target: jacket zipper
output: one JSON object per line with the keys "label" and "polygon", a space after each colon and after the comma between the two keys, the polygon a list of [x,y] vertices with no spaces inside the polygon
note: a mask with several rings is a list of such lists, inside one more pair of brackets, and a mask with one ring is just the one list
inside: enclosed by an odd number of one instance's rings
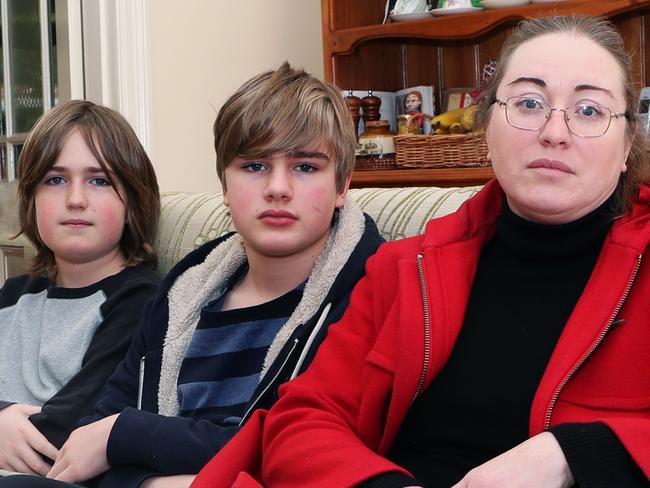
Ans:
{"label": "jacket zipper", "polygon": [[289,379],[290,380],[294,379],[298,375],[308,353],[311,348],[316,337],[322,328],[333,304],[330,301],[324,308],[318,320],[308,338],[306,342],[295,366],[293,370]]}
{"label": "jacket zipper", "polygon": [[424,321],[424,357],[422,369],[418,385],[410,402],[413,403],[422,390],[428,370],[430,359],[430,323],[429,304],[423,267],[423,254],[419,253],[417,256],[417,266],[423,303]]}
{"label": "jacket zipper", "polygon": [[252,412],[255,408],[256,404],[260,399],[268,390],[274,383],[283,370],[287,362],[292,355],[298,344],[298,338],[294,338],[294,342],[291,348],[287,354],[280,367],[272,379],[268,382],[266,386],[262,391],[252,402],[240,421],[239,426],[241,427],[248,418]]}
{"label": "jacket zipper", "polygon": [[137,406],[137,410],[141,410],[142,405],[143,389],[144,384],[145,362],[145,356],[140,357],[139,370],[138,383]]}
{"label": "jacket zipper", "polygon": [[600,345],[611,328],[614,323],[617,316],[625,302],[636,278],[641,264],[642,254],[637,257],[636,266],[613,313],[610,317],[605,326],[594,343],[580,360],[565,377],[556,389],[549,404],[546,414],[544,425],[545,432],[550,426],[551,418],[554,407],[562,390],[577,371],[587,360]]}

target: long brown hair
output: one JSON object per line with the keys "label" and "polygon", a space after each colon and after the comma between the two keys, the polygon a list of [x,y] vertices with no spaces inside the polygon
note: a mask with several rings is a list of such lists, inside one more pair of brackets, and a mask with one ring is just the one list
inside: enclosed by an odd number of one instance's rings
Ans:
{"label": "long brown hair", "polygon": [[124,189],[126,197],[126,223],[120,242],[120,249],[127,261],[127,266],[143,262],[155,268],[156,258],[153,246],[160,210],[159,189],[154,169],[145,151],[132,128],[123,116],[115,111],[88,101],[74,100],[59,105],[40,118],[29,135],[20,154],[18,166],[19,234],[24,234],[32,243],[36,251],[29,270],[36,275],[46,274],[52,278],[56,275],[56,262],[53,252],[42,242],[37,227],[35,197],[36,190],[61,153],[65,139],[73,130],[78,130],[86,144],[115,188],[114,178],[118,179]]}

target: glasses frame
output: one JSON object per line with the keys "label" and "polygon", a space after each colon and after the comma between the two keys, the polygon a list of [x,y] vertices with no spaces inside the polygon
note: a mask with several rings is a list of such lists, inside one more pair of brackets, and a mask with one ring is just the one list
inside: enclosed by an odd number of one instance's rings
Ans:
{"label": "glasses frame", "polygon": [[[544,128],[554,111],[563,112],[563,118],[569,132],[578,137],[585,138],[591,138],[602,137],[608,130],[611,124],[612,117],[617,119],[623,117],[628,118],[628,112],[612,112],[609,108],[594,104],[591,105],[605,110],[610,113],[607,125],[602,133],[597,135],[584,135],[576,133],[569,125],[569,117],[566,111],[572,108],[584,106],[587,104],[579,105],[574,105],[563,108],[555,108],[546,102],[537,99],[533,97],[512,96],[504,100],[497,97],[492,104],[496,103],[500,106],[504,106],[504,109],[506,120],[510,126],[521,130],[538,131]],[[520,127],[512,123],[508,116],[508,102],[513,99],[531,99],[541,104],[546,106],[550,109],[543,122],[538,128],[530,128]]]}

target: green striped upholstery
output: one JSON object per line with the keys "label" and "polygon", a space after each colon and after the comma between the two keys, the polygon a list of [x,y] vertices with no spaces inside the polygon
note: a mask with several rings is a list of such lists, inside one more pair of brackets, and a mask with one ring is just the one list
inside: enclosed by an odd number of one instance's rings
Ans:
{"label": "green striped upholstery", "polygon": [[[389,241],[421,233],[428,220],[451,213],[457,209],[463,201],[476,193],[481,187],[451,188],[425,187],[401,187],[399,188],[367,188],[350,190],[349,197],[354,198],[364,211],[374,218],[383,236]],[[189,252],[207,241],[232,230],[232,223],[226,207],[222,204],[222,195],[218,193],[194,193],[171,192],[162,194],[161,203],[162,207],[161,220],[155,245],[159,258],[159,271],[164,274],[181,258]]]}

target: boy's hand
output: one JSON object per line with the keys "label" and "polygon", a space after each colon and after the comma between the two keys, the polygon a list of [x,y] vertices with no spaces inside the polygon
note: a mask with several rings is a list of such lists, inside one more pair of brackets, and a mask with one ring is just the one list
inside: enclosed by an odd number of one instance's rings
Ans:
{"label": "boy's hand", "polygon": [[41,454],[52,459],[56,458],[58,451],[38,430],[29,420],[29,416],[40,412],[42,408],[23,404],[14,404],[0,410],[0,469],[23,473],[45,475],[51,467],[42,459]]}
{"label": "boy's hand", "polygon": [[115,414],[90,424],[76,429],[61,448],[53,466],[46,476],[61,481],[72,483],[83,481],[94,477],[108,470],[109,466],[106,455],[108,439],[112,428],[119,414]]}
{"label": "boy's hand", "polygon": [[173,476],[160,476],[149,478],[140,485],[140,488],[189,488],[197,475],[175,475]]}
{"label": "boy's hand", "polygon": [[549,432],[544,432],[533,437],[485,463],[473,469],[458,483],[451,488],[473,488],[496,487],[529,488],[565,488],[574,485],[574,480],[562,450],[554,435]]}

